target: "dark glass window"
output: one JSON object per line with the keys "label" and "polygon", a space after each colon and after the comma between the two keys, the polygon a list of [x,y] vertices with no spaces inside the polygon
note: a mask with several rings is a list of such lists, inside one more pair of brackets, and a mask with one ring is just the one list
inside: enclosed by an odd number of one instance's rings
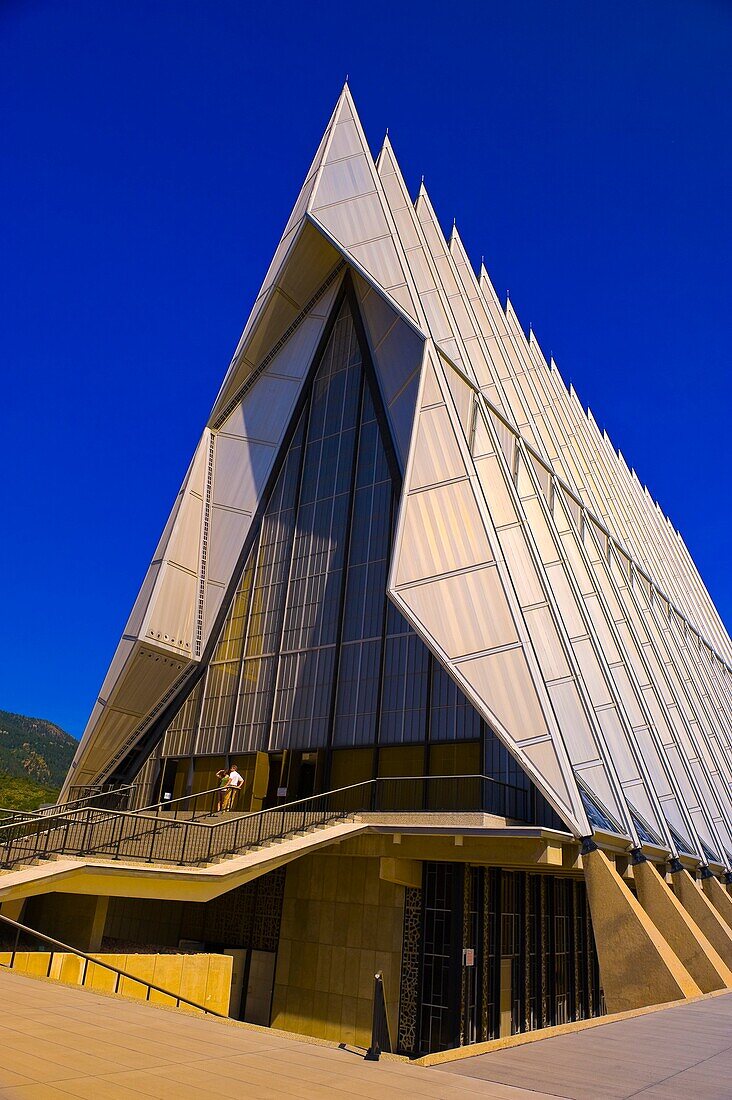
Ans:
{"label": "dark glass window", "polygon": [[455,963],[456,950],[460,949],[459,936],[461,931],[460,886],[458,879],[463,870],[458,864],[426,863],[424,877],[423,942],[420,1039],[422,1048],[431,1051],[443,1050],[456,1045],[458,994],[456,984],[458,969]]}
{"label": "dark glass window", "polygon": [[640,817],[631,811],[631,816],[639,838],[642,842],[658,846],[660,842],[659,838],[654,834]]}
{"label": "dark glass window", "polygon": [[705,843],[704,841],[701,841],[702,850],[706,860],[709,862],[718,863],[722,862],[717,854],[710,849]]}
{"label": "dark glass window", "polygon": [[430,715],[430,738],[431,742],[463,740],[476,740],[480,738],[482,719],[444,669],[435,662],[433,670]]}
{"label": "dark glass window", "polygon": [[602,807],[582,788],[580,788],[581,798],[590,823],[594,828],[606,832],[610,832],[622,835],[623,831],[606,810]]}
{"label": "dark glass window", "polygon": [[689,855],[693,855],[694,854],[688,842],[682,838],[678,832],[670,824],[669,826],[670,831],[679,852]]}
{"label": "dark glass window", "polygon": [[514,818],[563,827],[526,775],[385,595],[400,486],[393,479],[382,432],[375,380],[371,380],[348,302],[343,301],[273,486],[229,611],[203,679],[172,723],[162,747],[162,756],[377,746],[436,746],[459,742],[483,746],[483,760],[472,767],[498,781],[485,786],[484,809]]}

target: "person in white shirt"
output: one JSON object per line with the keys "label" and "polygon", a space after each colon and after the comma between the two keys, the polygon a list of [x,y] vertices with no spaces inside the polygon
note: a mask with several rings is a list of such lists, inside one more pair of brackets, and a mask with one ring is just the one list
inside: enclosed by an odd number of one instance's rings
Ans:
{"label": "person in white shirt", "polygon": [[244,786],[244,779],[238,771],[238,767],[236,763],[232,763],[228,776],[228,782],[225,793],[223,805],[223,810],[230,810],[234,808],[238,795],[238,791]]}

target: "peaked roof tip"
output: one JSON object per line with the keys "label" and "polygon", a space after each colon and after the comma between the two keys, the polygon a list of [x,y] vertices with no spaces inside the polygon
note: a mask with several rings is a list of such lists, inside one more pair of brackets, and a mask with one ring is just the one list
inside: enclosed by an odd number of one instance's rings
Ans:
{"label": "peaked roof tip", "polygon": [[386,153],[391,153],[392,157],[396,159],[389,135],[389,127],[387,126],[380,150],[377,160],[382,157]]}
{"label": "peaked roof tip", "polygon": [[356,113],[355,106],[349,83],[349,75],[347,74],[340,92],[337,98],[333,113],[335,114],[342,103],[344,102],[348,103],[353,110],[354,116]]}

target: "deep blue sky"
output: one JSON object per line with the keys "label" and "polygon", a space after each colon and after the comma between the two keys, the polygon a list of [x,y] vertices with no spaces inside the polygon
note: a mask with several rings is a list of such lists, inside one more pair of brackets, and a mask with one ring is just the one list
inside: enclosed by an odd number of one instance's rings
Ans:
{"label": "deep blue sky", "polygon": [[482,254],[501,297],[507,289],[526,328],[529,324],[682,532],[724,617],[732,621],[729,490],[732,112],[732,3],[720,0],[402,2],[249,5],[243,2],[0,1],[0,364],[4,475],[0,483],[3,658],[0,667],[0,707],[52,719],[79,736],[248,311],[346,74],[374,152],[387,126],[408,182],[416,193],[421,173],[446,229],[454,217],[476,264]]}

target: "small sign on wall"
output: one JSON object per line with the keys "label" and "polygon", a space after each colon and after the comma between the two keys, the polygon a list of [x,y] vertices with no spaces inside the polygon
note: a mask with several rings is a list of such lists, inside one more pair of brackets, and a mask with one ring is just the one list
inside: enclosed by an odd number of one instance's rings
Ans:
{"label": "small sign on wall", "polygon": [[463,957],[463,966],[468,967],[473,967],[475,964],[475,950],[472,948],[464,948],[462,953]]}

